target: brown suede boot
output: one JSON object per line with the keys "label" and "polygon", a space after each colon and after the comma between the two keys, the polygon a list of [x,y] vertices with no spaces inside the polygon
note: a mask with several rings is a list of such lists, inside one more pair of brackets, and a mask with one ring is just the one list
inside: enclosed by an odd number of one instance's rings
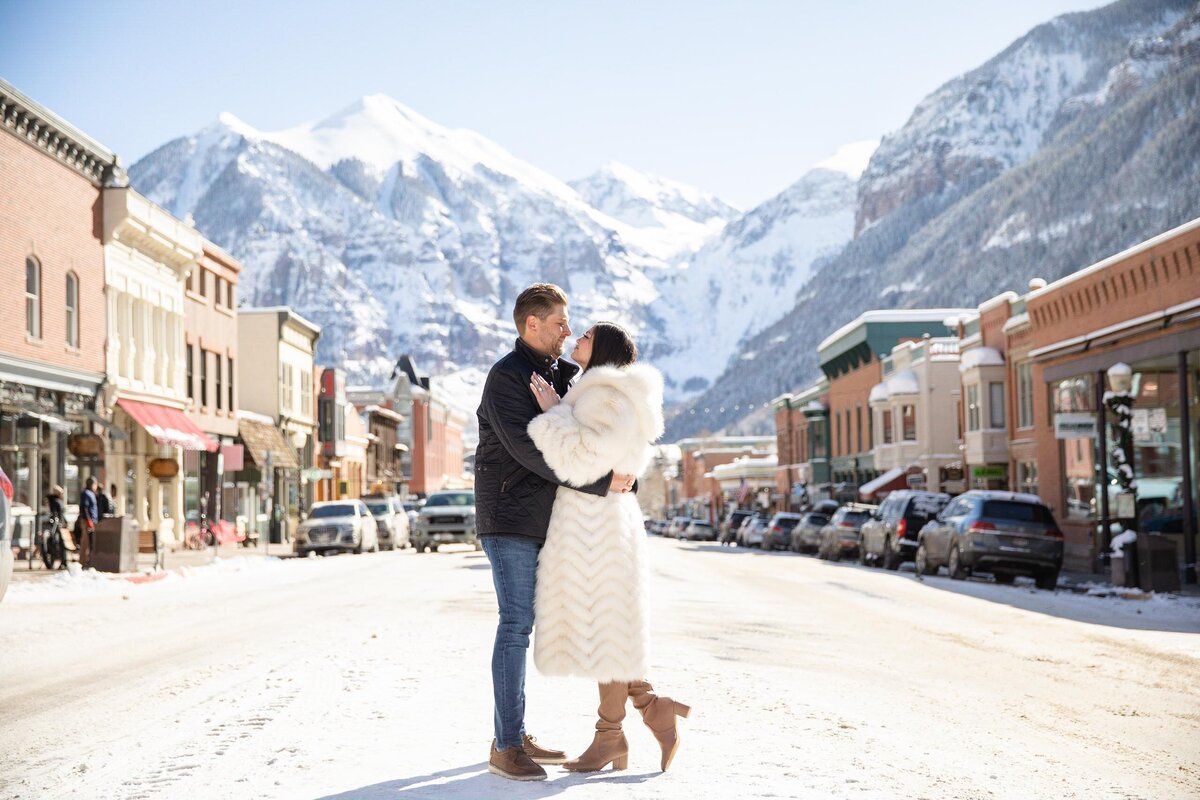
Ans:
{"label": "brown suede boot", "polygon": [[577,772],[598,772],[611,762],[613,770],[624,770],[628,764],[628,744],[623,734],[621,723],[625,716],[625,706],[628,695],[627,685],[623,683],[600,683],[599,688],[600,702],[595,736],[590,746],[578,758],[562,764],[565,769]]}
{"label": "brown suede boot", "polygon": [[668,697],[660,697],[654,694],[652,685],[645,681],[634,681],[629,684],[628,692],[635,708],[639,710],[645,723],[650,729],[659,743],[662,751],[661,770],[665,771],[669,766],[679,745],[679,736],[677,726],[677,717],[688,717],[691,708]]}

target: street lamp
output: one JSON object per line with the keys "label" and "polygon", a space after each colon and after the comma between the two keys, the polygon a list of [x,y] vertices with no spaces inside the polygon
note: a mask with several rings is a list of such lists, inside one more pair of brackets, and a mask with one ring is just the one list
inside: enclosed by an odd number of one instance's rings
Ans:
{"label": "street lamp", "polygon": [[1115,433],[1110,454],[1121,493],[1118,497],[1117,517],[1121,519],[1127,530],[1137,530],[1136,498],[1136,484],[1133,467],[1132,409],[1133,402],[1132,389],[1133,369],[1127,364],[1118,361],[1106,372],[1111,389],[1103,394],[1104,403],[1113,414]]}

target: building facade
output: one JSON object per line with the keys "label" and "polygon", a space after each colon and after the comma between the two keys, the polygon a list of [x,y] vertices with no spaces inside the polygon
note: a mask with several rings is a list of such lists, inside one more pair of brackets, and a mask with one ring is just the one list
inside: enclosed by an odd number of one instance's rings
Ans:
{"label": "building facade", "polygon": [[184,353],[186,412],[190,419],[221,447],[218,451],[185,453],[184,488],[184,510],[188,520],[197,519],[202,510],[210,520],[223,520],[236,524],[239,502],[233,485],[226,487],[225,464],[240,465],[243,453],[233,451],[242,447],[236,440],[239,433],[237,413],[239,399],[238,356],[237,288],[241,264],[219,247],[206,241],[199,261],[185,278]]}
{"label": "building facade", "polygon": [[0,294],[0,379],[0,466],[14,483],[14,501],[39,510],[44,495],[56,484],[64,486],[69,503],[77,502],[85,476],[94,474],[103,479],[103,452],[110,442],[107,412],[97,392],[105,379],[106,320],[104,246],[101,231],[101,195],[105,186],[125,182],[115,154],[0,79],[0,244],[0,281],[12,290]]}
{"label": "building facade", "polygon": [[271,420],[291,457],[284,457],[285,465],[273,456],[270,470],[262,476],[262,486],[270,487],[262,501],[270,520],[272,538],[285,538],[298,524],[300,516],[314,500],[313,472],[317,449],[314,355],[321,328],[285,306],[265,308],[241,308],[237,311],[239,342],[255,344],[241,348],[237,368],[241,409]]}
{"label": "building facade", "polygon": [[106,481],[118,487],[120,511],[135,518],[143,530],[157,530],[160,540],[172,547],[180,542],[184,533],[183,478],[183,452],[216,452],[218,444],[199,429],[184,413],[187,404],[184,335],[184,288],[186,277],[201,258],[205,239],[193,228],[127,187],[105,188],[102,203],[102,231],[106,279],[107,333],[105,405],[111,409],[114,425],[128,434],[110,447],[106,460]]}

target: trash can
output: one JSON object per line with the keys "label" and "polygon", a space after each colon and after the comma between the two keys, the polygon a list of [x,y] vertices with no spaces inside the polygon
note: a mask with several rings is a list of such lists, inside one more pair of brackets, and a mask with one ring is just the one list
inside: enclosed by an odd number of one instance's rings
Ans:
{"label": "trash can", "polygon": [[113,572],[136,572],[139,540],[139,528],[135,518],[125,516],[114,518],[105,518],[98,521],[93,532],[90,565],[98,571]]}
{"label": "trash can", "polygon": [[1178,551],[1175,542],[1170,536],[1143,533],[1139,535],[1137,545],[1137,562],[1140,587],[1146,591],[1167,592],[1178,592],[1180,588]]}
{"label": "trash can", "polygon": [[1139,587],[1139,573],[1137,557],[1137,542],[1128,542],[1121,546],[1122,556],[1113,554],[1110,559],[1111,569],[1111,582],[1114,587],[1135,588]]}

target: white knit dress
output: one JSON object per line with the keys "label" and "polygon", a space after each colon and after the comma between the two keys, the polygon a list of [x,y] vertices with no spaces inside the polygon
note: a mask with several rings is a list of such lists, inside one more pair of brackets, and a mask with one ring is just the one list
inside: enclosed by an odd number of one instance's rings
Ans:
{"label": "white knit dress", "polygon": [[[643,518],[634,493],[614,493],[600,497],[564,488],[558,488],[546,540],[538,561],[535,603],[535,665],[544,674],[588,677],[601,682],[640,680],[646,676],[649,645],[646,554]],[[529,423],[529,434],[555,473],[566,482],[583,486],[611,472],[640,475],[652,456],[651,443],[663,434],[662,376],[650,366],[635,364],[625,368],[599,367],[585,371],[559,404]]]}

